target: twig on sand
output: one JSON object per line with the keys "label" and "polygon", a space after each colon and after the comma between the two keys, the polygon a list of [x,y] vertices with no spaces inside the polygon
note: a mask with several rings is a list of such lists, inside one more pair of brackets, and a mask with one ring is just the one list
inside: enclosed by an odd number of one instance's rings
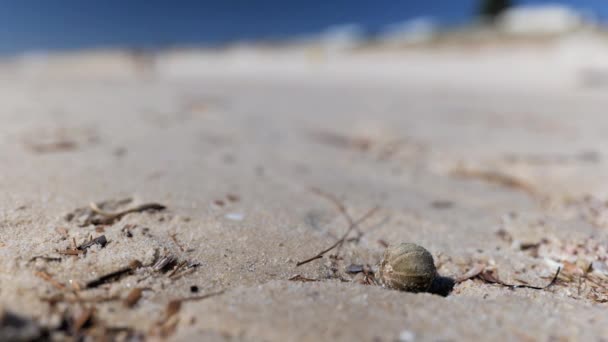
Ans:
{"label": "twig on sand", "polygon": [[60,290],[64,290],[66,286],[62,284],[55,280],[51,275],[47,273],[42,271],[37,271],[39,272],[35,272],[35,275],[40,278],[48,282],[56,288]]}
{"label": "twig on sand", "polygon": [[297,274],[288,279],[290,281],[310,282],[316,282],[320,280],[318,279],[308,278],[303,276],[299,274]]}
{"label": "twig on sand", "polygon": [[170,236],[172,240],[183,253],[185,250],[185,249],[177,239],[176,237],[177,233],[172,233],[174,234],[170,234]]}
{"label": "twig on sand", "polygon": [[104,275],[87,283],[85,288],[94,288],[106,283],[117,280],[124,275],[132,272],[136,269],[142,266],[141,262],[137,260],[133,260],[127,267],[122,268],[118,270]]}
{"label": "twig on sand", "polygon": [[497,284],[506,287],[510,289],[525,288],[536,290],[543,290],[547,289],[555,284],[562,268],[559,266],[556,272],[550,283],[544,286],[535,286],[524,284],[508,284],[499,279],[492,271],[485,270],[479,273],[476,277],[482,280],[487,283],[493,284]]}
{"label": "twig on sand", "polygon": [[141,212],[149,210],[157,211],[166,209],[166,206],[158,203],[150,203],[142,204],[138,206],[121,211],[113,213],[107,212],[99,208],[97,204],[92,202],[89,206],[92,211],[97,214],[104,217],[103,219],[99,220],[99,224],[108,224],[113,222],[119,219],[128,214],[137,212]]}
{"label": "twig on sand", "polygon": [[[315,194],[324,198],[328,200],[335,205],[338,210],[344,217],[349,225],[349,226],[353,225],[354,221],[353,219],[347,211],[343,203],[334,195],[330,193],[327,193],[316,187],[312,187],[310,190]],[[358,235],[362,235],[361,231],[356,226],[355,228],[357,231]]]}
{"label": "twig on sand", "polygon": [[480,170],[461,168],[455,168],[451,173],[453,176],[470,179],[475,179],[505,187],[522,191],[532,196],[537,196],[538,192],[532,185],[516,177],[503,173],[495,171]]}
{"label": "twig on sand", "polygon": [[373,215],[380,207],[375,207],[369,211],[358,220],[352,222],[347,230],[340,239],[333,244],[329,247],[325,249],[318,253],[314,256],[305,260],[301,261],[296,264],[296,267],[306,264],[310,262],[321,258],[328,252],[332,250],[337,247],[342,246],[348,236],[355,227]]}

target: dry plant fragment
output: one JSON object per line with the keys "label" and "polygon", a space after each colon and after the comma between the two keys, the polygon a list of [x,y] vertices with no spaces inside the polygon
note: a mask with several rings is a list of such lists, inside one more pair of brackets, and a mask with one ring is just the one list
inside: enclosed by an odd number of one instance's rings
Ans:
{"label": "dry plant fragment", "polygon": [[58,152],[75,150],[78,146],[77,142],[70,140],[59,140],[54,142],[44,143],[26,142],[25,145],[32,151],[39,154],[49,153],[54,152]]}
{"label": "dry plant fragment", "polygon": [[110,224],[128,214],[138,212],[149,211],[147,210],[157,211],[166,209],[166,206],[156,203],[148,203],[137,206],[136,207],[113,213],[108,212],[104,211],[95,203],[91,203],[90,206],[91,210],[97,214],[103,216],[104,218],[99,220],[99,223],[95,224]]}
{"label": "dry plant fragment", "polygon": [[451,172],[452,175],[463,178],[474,179],[480,180],[509,188],[520,190],[532,196],[537,195],[537,190],[533,186],[522,180],[510,175],[494,171],[475,170],[462,168],[457,168]]}
{"label": "dry plant fragment", "polygon": [[64,250],[58,250],[57,252],[58,254],[67,255],[79,255],[84,253],[84,251],[83,250],[71,249],[68,249]]}
{"label": "dry plant fragment", "polygon": [[142,266],[141,262],[137,260],[133,260],[127,267],[122,268],[118,270],[104,275],[94,280],[90,281],[86,284],[86,288],[94,288],[106,283],[117,280],[124,275],[129,274],[138,268]]}
{"label": "dry plant fragment", "polygon": [[477,275],[477,279],[478,278],[487,283],[500,285],[511,289],[524,288],[536,290],[543,290],[547,289],[552,286],[556,283],[560,274],[561,268],[559,266],[552,280],[545,286],[535,286],[524,284],[508,284],[502,281],[494,270],[485,269]]}
{"label": "dry plant fragment", "polygon": [[60,290],[64,290],[65,289],[65,285],[62,284],[55,280],[52,276],[45,272],[39,271],[40,272],[35,272],[35,275],[40,278],[48,282],[55,287]]}
{"label": "dry plant fragment", "polygon": [[154,271],[159,272],[164,272],[176,264],[177,260],[176,256],[170,255],[166,255],[158,260],[152,267]]}
{"label": "dry plant fragment", "polygon": [[134,306],[141,299],[143,290],[142,288],[133,288],[129,293],[123,302],[126,307],[130,308]]}
{"label": "dry plant fragment", "polygon": [[464,274],[454,279],[455,283],[460,283],[465,281],[476,277],[484,270],[486,266],[482,264],[476,264]]}
{"label": "dry plant fragment", "polygon": [[315,282],[319,281],[318,279],[314,279],[305,277],[299,274],[297,274],[288,279],[288,280],[292,281],[309,282]]}
{"label": "dry plant fragment", "polygon": [[170,235],[170,236],[172,240],[182,252],[185,251],[184,247],[180,244],[176,237],[177,234],[175,233],[171,234]]}
{"label": "dry plant fragment", "polygon": [[323,250],[316,255],[312,257],[305,260],[301,261],[296,264],[296,267],[303,265],[315,260],[322,258],[326,253],[343,244],[348,236],[355,227],[362,222],[373,215],[380,207],[375,207],[358,220],[354,222],[349,227],[343,236],[337,241],[332,245],[324,250]]}
{"label": "dry plant fragment", "polygon": [[120,200],[105,201],[96,203],[92,203],[87,207],[79,208],[69,213],[65,216],[65,220],[69,222],[75,220],[82,227],[92,224],[97,225],[111,224],[120,219],[124,216],[131,213],[147,211],[157,211],[167,209],[164,205],[156,203],[148,203],[124,210],[115,212],[112,212],[132,202],[132,198],[127,198]]}

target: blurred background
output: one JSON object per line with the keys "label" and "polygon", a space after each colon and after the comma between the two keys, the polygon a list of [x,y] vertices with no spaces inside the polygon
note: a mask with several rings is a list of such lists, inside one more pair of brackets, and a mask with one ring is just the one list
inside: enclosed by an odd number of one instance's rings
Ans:
{"label": "blurred background", "polygon": [[319,38],[374,40],[421,40],[444,31],[480,29],[482,23],[495,22],[507,33],[562,33],[585,26],[602,24],[608,14],[608,6],[603,0],[564,0],[560,1],[518,0],[401,1],[393,0],[334,1],[272,0],[250,1],[198,1],[192,0],[170,1],[115,0],[88,2],[74,0],[42,1],[3,0],[0,5],[0,52],[7,54],[54,50],[112,47],[155,49],[180,46],[213,46],[247,41],[284,42],[290,40],[308,40]]}
{"label": "blurred background", "polygon": [[[497,81],[503,86],[521,82],[521,76],[533,84],[579,86],[598,86],[608,82],[608,47],[604,25],[608,17],[608,6],[601,0],[562,1],[516,0],[402,1],[389,0],[373,1],[283,1],[273,0],[251,1],[117,1],[89,2],[62,0],[52,2],[5,0],[0,3],[0,55],[9,59],[19,57],[9,70],[31,75],[53,71],[62,75],[103,75],[192,76],[213,73],[219,70],[275,72],[282,76],[322,69],[369,77],[384,73],[391,77],[424,78],[430,69],[448,79],[463,77],[472,72],[488,74],[478,82]],[[77,61],[64,59],[75,51],[89,54]],[[516,73],[496,73],[505,66]],[[389,64],[381,70],[374,68],[381,61]]]}

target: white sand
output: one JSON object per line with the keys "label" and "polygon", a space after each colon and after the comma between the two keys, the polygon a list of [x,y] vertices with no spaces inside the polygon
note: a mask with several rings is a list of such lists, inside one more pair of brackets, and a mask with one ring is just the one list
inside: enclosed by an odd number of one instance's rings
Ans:
{"label": "white sand", "polygon": [[[608,333],[603,297],[607,280],[595,287],[577,277],[585,262],[606,260],[605,202],[608,192],[606,99],[601,88],[583,87],[581,70],[602,68],[601,63],[567,56],[561,42],[544,50],[537,48],[495,48],[471,54],[460,50],[438,51],[337,53],[327,56],[314,49],[171,53],[159,56],[154,65],[134,61],[124,54],[100,53],[7,61],[1,66],[0,99],[0,307],[54,329],[63,310],[77,316],[80,305],[60,303],[55,308],[40,300],[63,292],[34,274],[42,270],[70,289],[138,259],[147,266],[166,253],[201,265],[192,272],[174,280],[147,267],[114,283],[80,293],[82,298],[125,296],[133,286],[146,288],[139,303],[127,309],[117,300],[95,303],[95,324],[108,327],[131,327],[144,334],[155,333],[169,300],[191,296],[190,286],[199,286],[197,295],[225,290],[223,295],[182,304],[177,329],[168,336],[175,340],[382,340],[597,340]],[[506,283],[547,284],[559,264],[567,267],[566,277],[546,291],[506,288],[472,279],[456,285],[450,296],[404,293],[332,279],[331,262],[327,257],[296,268],[295,263],[332,244],[348,225],[332,204],[309,190],[314,186],[339,197],[355,219],[378,204],[380,211],[360,227],[365,232],[359,244],[346,243],[337,266],[342,278],[353,278],[342,271],[349,264],[376,264],[384,249],[377,241],[418,243],[432,251],[442,276],[457,277],[479,262],[494,267]],[[100,233],[64,220],[63,215],[90,202],[133,196],[137,203],[158,202],[169,206],[167,212],[129,214]],[[60,256],[55,251],[70,248],[72,237],[79,243],[104,233],[109,242],[104,248],[94,247],[84,256]],[[536,253],[519,249],[521,243],[535,243],[547,238]],[[286,280],[297,274],[322,281],[301,283]],[[61,262],[29,259],[40,256],[61,257]],[[128,224],[136,225],[129,239],[121,229]],[[515,241],[506,241],[495,233],[502,229]],[[449,201],[448,208],[434,208],[434,201]],[[62,141],[64,150],[47,150]],[[170,238],[173,233],[185,252]],[[56,229],[66,228],[67,239]],[[598,270],[593,279],[604,279]]]}

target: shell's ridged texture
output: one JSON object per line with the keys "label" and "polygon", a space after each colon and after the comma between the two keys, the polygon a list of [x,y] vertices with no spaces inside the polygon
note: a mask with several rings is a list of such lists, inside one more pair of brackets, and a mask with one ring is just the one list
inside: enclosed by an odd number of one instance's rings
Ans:
{"label": "shell's ridged texture", "polygon": [[427,291],[431,285],[436,275],[436,270],[432,255],[424,248],[415,244],[409,243],[403,243],[399,245],[388,247],[385,252],[379,270],[379,278],[383,285],[387,287],[410,292],[418,292]]}

